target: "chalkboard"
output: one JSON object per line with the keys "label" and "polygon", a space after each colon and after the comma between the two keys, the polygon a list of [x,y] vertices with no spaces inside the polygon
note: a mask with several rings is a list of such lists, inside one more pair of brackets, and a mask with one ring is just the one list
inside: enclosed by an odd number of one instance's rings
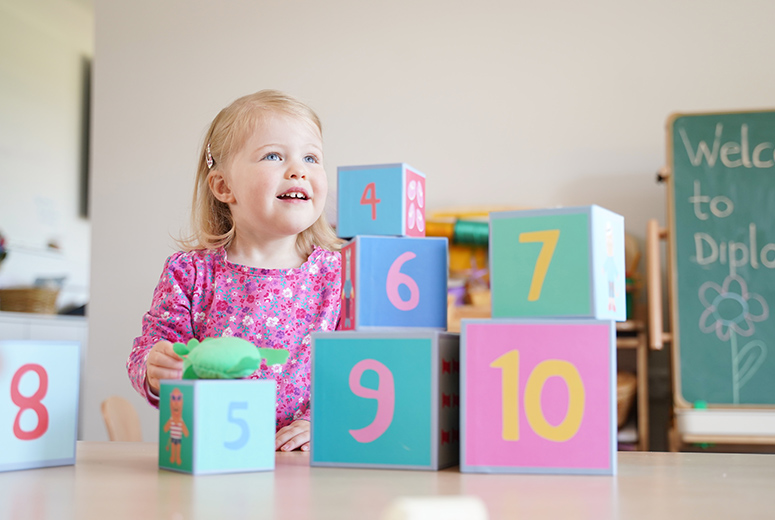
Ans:
{"label": "chalkboard", "polygon": [[673,115],[668,122],[668,163],[673,171],[669,181],[670,259],[671,305],[677,405],[689,406],[702,402],[712,405],[741,405],[769,407],[775,404],[775,111]]}

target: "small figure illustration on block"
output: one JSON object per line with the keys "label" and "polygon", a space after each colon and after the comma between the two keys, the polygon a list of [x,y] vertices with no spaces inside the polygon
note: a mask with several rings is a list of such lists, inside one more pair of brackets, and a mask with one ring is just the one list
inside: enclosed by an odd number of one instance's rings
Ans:
{"label": "small figure illustration on block", "polygon": [[170,452],[170,462],[178,465],[182,465],[181,454],[181,445],[183,436],[189,437],[189,431],[182,417],[183,407],[183,394],[178,388],[174,388],[171,393],[170,398],[170,417],[164,427],[164,432],[170,432],[167,448]]}

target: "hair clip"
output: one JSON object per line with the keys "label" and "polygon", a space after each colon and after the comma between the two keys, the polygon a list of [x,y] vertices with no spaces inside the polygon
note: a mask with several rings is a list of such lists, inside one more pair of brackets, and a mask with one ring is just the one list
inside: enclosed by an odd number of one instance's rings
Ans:
{"label": "hair clip", "polygon": [[214,160],[210,149],[210,143],[208,143],[206,149],[206,153],[205,157],[206,159],[206,163],[209,169],[211,169],[212,168],[214,164]]}

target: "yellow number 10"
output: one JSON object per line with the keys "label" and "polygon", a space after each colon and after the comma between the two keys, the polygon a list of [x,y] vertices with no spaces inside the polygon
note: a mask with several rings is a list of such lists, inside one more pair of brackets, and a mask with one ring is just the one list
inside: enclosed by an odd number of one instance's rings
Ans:
{"label": "yellow number 10", "polygon": [[537,259],[529,292],[528,301],[535,301],[539,299],[546,274],[559,238],[560,229],[520,233],[519,238],[519,243],[542,242],[543,244],[541,250]]}
{"label": "yellow number 10", "polygon": [[[575,366],[569,362],[561,360],[545,360],[537,365],[529,375],[525,389],[524,404],[526,417],[531,427],[536,434],[550,441],[563,442],[569,440],[578,432],[584,415],[585,399],[584,385]],[[502,436],[505,441],[519,441],[519,350],[512,350],[493,361],[490,366],[502,369]],[[541,403],[541,395],[545,382],[552,376],[559,376],[565,381],[568,391],[568,405],[565,417],[559,425],[553,426],[545,419]]]}

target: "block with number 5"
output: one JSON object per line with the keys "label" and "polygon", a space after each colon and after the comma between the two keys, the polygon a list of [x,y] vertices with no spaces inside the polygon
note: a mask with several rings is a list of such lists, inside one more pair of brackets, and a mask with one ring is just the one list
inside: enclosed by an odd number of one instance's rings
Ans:
{"label": "block with number 5", "polygon": [[616,474],[616,359],[614,322],[587,319],[517,320],[463,320],[461,328],[461,472],[518,473]]}
{"label": "block with number 5", "polygon": [[0,471],[5,471],[75,464],[79,385],[79,344],[75,342],[35,341],[0,341]]}
{"label": "block with number 5", "polygon": [[340,237],[349,238],[359,235],[404,236],[425,237],[425,175],[407,164],[394,164],[338,167],[338,214],[337,233]]}
{"label": "block with number 5", "polygon": [[457,464],[459,455],[459,335],[425,330],[376,333],[354,332],[319,332],[312,335],[312,375],[311,390],[312,420],[311,465],[435,470]]}
{"label": "block with number 5", "polygon": [[492,294],[492,318],[541,317],[578,317],[622,321],[626,320],[625,295],[624,219],[619,215],[595,205],[582,207],[500,212],[490,213],[490,259]]}
{"label": "block with number 5", "polygon": [[446,238],[417,238],[358,236],[345,245],[342,251],[342,298],[340,324],[341,330],[360,330],[380,328],[411,327],[446,329],[447,321],[447,292],[448,250]]}
{"label": "block with number 5", "polygon": [[195,474],[234,473],[273,470],[275,461],[275,429],[276,385],[274,380],[162,380],[160,390],[159,415],[159,468]]}

